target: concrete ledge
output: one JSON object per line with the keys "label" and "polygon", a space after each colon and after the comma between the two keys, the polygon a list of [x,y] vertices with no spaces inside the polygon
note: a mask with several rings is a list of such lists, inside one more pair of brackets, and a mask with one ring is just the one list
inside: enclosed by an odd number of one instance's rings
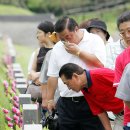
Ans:
{"label": "concrete ledge", "polygon": [[24,74],[22,73],[14,73],[14,77],[17,78],[24,78]]}
{"label": "concrete ledge", "polygon": [[23,124],[39,124],[38,115],[38,108],[37,104],[23,104]]}
{"label": "concrete ledge", "polygon": [[38,124],[37,125],[33,124],[28,124],[30,125],[24,125],[24,130],[42,130],[42,125]]}
{"label": "concrete ledge", "polygon": [[27,104],[31,104],[31,94],[19,94],[19,103],[20,105]]}
{"label": "concrete ledge", "polygon": [[24,78],[16,78],[16,84],[26,84],[26,79]]}
{"label": "concrete ledge", "polygon": [[27,89],[27,84],[17,84],[16,87],[19,91],[21,94],[25,94],[25,93]]}
{"label": "concrete ledge", "polygon": [[20,68],[13,68],[14,73],[21,73],[22,71],[22,69]]}
{"label": "concrete ledge", "polygon": [[18,63],[13,63],[13,68],[21,68],[21,65]]}

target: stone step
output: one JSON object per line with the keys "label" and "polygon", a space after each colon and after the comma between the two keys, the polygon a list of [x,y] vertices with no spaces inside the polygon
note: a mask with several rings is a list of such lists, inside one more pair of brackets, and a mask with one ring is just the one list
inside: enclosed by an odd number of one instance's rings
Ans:
{"label": "stone step", "polygon": [[24,78],[25,77],[23,73],[14,73],[14,77],[17,78]]}
{"label": "stone step", "polygon": [[38,108],[37,104],[23,104],[23,125],[26,124],[39,124],[38,113]]}
{"label": "stone step", "polygon": [[24,78],[16,78],[15,82],[16,80],[16,84],[26,84],[26,79]]}
{"label": "stone step", "polygon": [[19,103],[20,105],[27,104],[31,104],[31,94],[19,94]]}
{"label": "stone step", "polygon": [[42,130],[42,125],[38,124],[37,125],[35,124],[27,124],[29,125],[24,125],[24,129],[22,130]]}
{"label": "stone step", "polygon": [[13,63],[13,68],[21,68],[21,65],[18,63]]}
{"label": "stone step", "polygon": [[27,84],[17,84],[16,87],[19,91],[21,94],[25,94],[27,88]]}
{"label": "stone step", "polygon": [[22,71],[22,69],[20,68],[13,68],[14,73],[21,73]]}

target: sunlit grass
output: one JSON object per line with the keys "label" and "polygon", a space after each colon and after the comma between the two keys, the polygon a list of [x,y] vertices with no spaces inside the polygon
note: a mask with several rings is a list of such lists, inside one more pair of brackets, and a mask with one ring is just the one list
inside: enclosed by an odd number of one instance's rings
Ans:
{"label": "sunlit grass", "polygon": [[27,71],[29,60],[31,56],[33,49],[28,46],[18,45],[15,44],[16,54],[16,61],[18,64],[19,62],[21,66],[24,74],[25,74],[26,77],[27,73],[28,69]]}
{"label": "sunlit grass", "polygon": [[[10,109],[10,105],[8,100],[6,96],[5,95],[3,84],[3,80],[6,79],[5,69],[6,71],[4,64],[3,66],[3,61],[1,59],[4,53],[4,48],[3,50],[4,46],[4,44],[0,39],[0,108],[4,108],[3,107],[7,109]],[[5,118],[3,113],[1,109],[0,110],[0,130],[8,130],[10,129],[6,129],[6,125],[7,126],[5,122]]]}
{"label": "sunlit grass", "polygon": [[[4,90],[3,84],[3,80],[7,80],[6,73],[6,69],[3,63],[2,58],[5,52],[4,53],[5,45],[4,43],[1,39],[0,42],[0,108],[7,108],[5,109],[11,110],[12,103],[11,105],[9,101],[9,100],[6,96]],[[15,45],[16,51],[17,53],[16,58],[17,56],[16,61],[16,62],[20,63],[22,67],[22,68],[26,74],[27,70],[26,70],[27,68],[28,60],[31,54],[32,50],[31,48],[25,46]],[[3,113],[1,109],[0,110],[0,130],[10,130],[12,129],[7,126],[5,118]],[[21,128],[17,127],[16,130],[21,130]],[[46,130],[45,128],[44,130]]]}
{"label": "sunlit grass", "polygon": [[34,14],[30,11],[26,9],[20,8],[14,6],[8,5],[0,5],[0,15],[30,15]]}

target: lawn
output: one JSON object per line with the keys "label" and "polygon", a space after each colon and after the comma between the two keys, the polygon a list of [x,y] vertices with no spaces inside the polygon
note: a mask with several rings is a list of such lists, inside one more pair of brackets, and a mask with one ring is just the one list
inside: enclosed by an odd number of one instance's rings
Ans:
{"label": "lawn", "polygon": [[[6,73],[5,75],[6,70],[5,66],[3,64],[2,57],[4,53],[4,49],[2,48],[5,48],[3,41],[0,40],[0,87],[1,85],[0,90],[0,94],[1,92],[0,99],[0,108],[2,107],[10,110],[11,108],[8,98],[5,95],[4,88],[2,82],[5,78],[6,80]],[[21,66],[25,75],[27,75],[27,67],[30,56],[33,50],[34,49],[25,46],[19,45],[15,45],[17,55],[16,60],[17,63],[20,63]],[[0,130],[12,130],[7,126],[6,121],[4,115],[1,109],[0,110]],[[44,128],[43,130],[49,130],[45,128]],[[21,130],[18,128],[17,126],[17,130]]]}
{"label": "lawn", "polygon": [[[11,103],[10,105],[9,100],[6,96],[4,90],[3,84],[3,80],[6,80],[7,79],[6,74],[6,69],[3,63],[2,56],[3,58],[4,52],[4,47],[5,49],[4,43],[1,39],[0,42],[0,87],[1,85],[0,90],[0,108],[5,108],[9,110],[11,110]],[[26,47],[16,45],[17,57],[17,63],[18,61],[21,65],[23,69],[25,74],[26,74],[26,70],[28,62],[28,60],[32,50]],[[4,115],[1,109],[0,110],[0,130],[12,130],[7,126],[6,121]],[[19,130],[19,128],[16,129]],[[20,60],[21,59],[23,60]],[[20,61],[22,62],[19,62]]]}
{"label": "lawn", "polygon": [[10,5],[0,5],[0,15],[32,15],[34,14],[30,11],[22,8],[20,8]]}
{"label": "lawn", "polygon": [[21,66],[24,74],[25,74],[26,77],[27,73],[27,69],[29,61],[29,59],[33,51],[33,49],[28,46],[19,45],[15,44],[16,53],[17,57],[16,55],[16,61],[18,64],[19,62]]}
{"label": "lawn", "polygon": [[[3,58],[4,53],[4,49],[2,48],[5,48],[4,44],[0,39],[0,130],[10,130],[12,129],[8,127],[3,113],[1,108],[5,108],[6,109],[11,110],[11,105],[9,101],[9,100],[5,94],[3,84],[3,80],[6,80],[7,79],[6,74],[6,69],[3,63],[2,56]],[[20,130],[18,127],[17,130]]]}

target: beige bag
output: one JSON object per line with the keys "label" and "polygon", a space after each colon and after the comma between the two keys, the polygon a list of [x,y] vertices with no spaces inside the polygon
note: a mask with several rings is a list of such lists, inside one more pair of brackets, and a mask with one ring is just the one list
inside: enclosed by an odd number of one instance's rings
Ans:
{"label": "beige bag", "polygon": [[38,99],[38,98],[42,98],[42,92],[40,88],[41,87],[34,84],[30,84],[27,89],[26,94],[31,94],[31,98]]}

